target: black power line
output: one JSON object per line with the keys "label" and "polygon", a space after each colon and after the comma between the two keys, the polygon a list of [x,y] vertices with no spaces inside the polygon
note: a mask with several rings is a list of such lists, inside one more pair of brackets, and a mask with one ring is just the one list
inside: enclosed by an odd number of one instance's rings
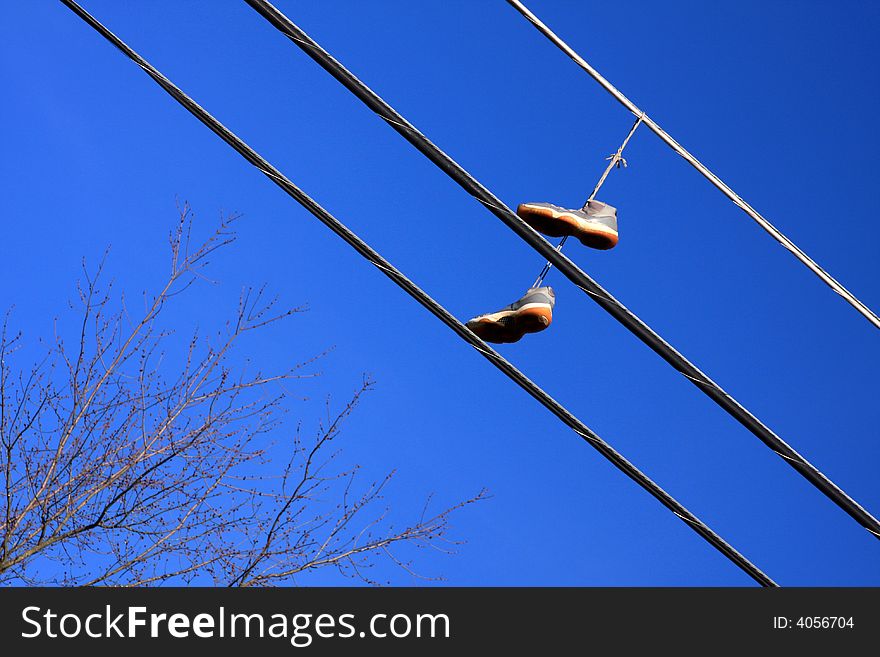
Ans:
{"label": "black power line", "polygon": [[432,142],[276,8],[264,0],[244,0],[253,8],[384,120],[394,129],[533,248],[555,266],[559,271],[648,346],[688,379],[841,508],[876,537],[880,539],[880,522],[699,369],[688,360],[569,259],[523,221],[499,199]]}
{"label": "black power line", "polygon": [[139,66],[172,97],[235,150],[311,213],[466,342],[472,346],[501,371],[590,444],[614,465],[648,492],[701,536],[762,586],[777,586],[775,582],[601,438],[504,358],[476,336],[436,301],[416,285],[261,156],[183,92],[108,29],[72,0],[60,0],[72,11]]}

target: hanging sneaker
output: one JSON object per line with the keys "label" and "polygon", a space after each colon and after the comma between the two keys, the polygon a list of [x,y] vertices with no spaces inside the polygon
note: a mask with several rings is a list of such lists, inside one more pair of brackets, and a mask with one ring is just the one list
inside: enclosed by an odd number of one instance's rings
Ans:
{"label": "hanging sneaker", "polygon": [[568,209],[548,203],[523,203],[518,206],[517,213],[524,221],[537,231],[549,236],[558,237],[569,235],[575,237],[584,245],[596,249],[605,250],[613,248],[618,242],[616,208],[601,202],[593,200],[579,210]]}
{"label": "hanging sneaker", "polygon": [[555,303],[555,295],[551,287],[530,288],[519,300],[496,312],[477,316],[467,322],[467,327],[483,340],[494,343],[511,343],[519,341],[526,333],[534,333],[546,329],[552,321],[552,310]]}

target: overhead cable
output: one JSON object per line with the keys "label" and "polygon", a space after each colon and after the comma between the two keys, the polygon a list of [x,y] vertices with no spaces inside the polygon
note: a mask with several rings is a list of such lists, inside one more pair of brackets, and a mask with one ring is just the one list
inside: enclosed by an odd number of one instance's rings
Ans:
{"label": "overhead cable", "polygon": [[776,586],[775,582],[664,490],[514,366],[470,331],[443,307],[291,181],[272,165],[193,100],[78,4],[72,0],[59,0],[78,16],[141,68],[173,98],[249,162],[383,273],[529,394],[544,406],[620,470],[644,489],[720,552],[762,586],[771,587]]}
{"label": "overhead cable", "polygon": [[880,329],[880,317],[819,265],[778,229],[746,202],[715,174],[683,147],[605,78],[518,0],[506,1],[525,17],[545,36],[585,71],[626,108],[635,115],[643,117],[644,123],[671,148],[750,217],[802,263],[876,327]]}
{"label": "overhead cable", "polygon": [[509,228],[556,267],[561,273],[745,427],[781,458],[872,534],[880,539],[880,522],[674,348],[562,253],[558,252],[548,241],[519,218],[515,213],[448,155],[438,147],[274,6],[264,0],[244,0],[254,9],[372,110],[459,185],[487,208]]}

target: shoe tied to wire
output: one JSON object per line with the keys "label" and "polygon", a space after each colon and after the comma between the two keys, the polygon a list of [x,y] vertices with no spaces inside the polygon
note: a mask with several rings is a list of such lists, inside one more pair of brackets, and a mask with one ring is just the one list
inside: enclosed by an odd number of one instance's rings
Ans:
{"label": "shoe tied to wire", "polygon": [[518,206],[517,213],[524,221],[537,231],[551,237],[574,236],[587,247],[603,250],[612,249],[618,242],[617,217],[616,208],[599,201],[591,200],[580,210],[568,209],[548,203],[523,203]]}
{"label": "shoe tied to wire", "polygon": [[477,316],[467,322],[467,327],[483,340],[494,343],[511,343],[519,341],[525,334],[539,332],[547,328],[552,321],[552,310],[555,304],[555,295],[552,288],[544,286],[530,289],[517,301],[496,312]]}

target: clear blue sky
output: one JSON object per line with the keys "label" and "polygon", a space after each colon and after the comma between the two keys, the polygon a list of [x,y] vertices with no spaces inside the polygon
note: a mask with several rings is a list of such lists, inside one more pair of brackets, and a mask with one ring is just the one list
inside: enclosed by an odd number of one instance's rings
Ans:
{"label": "clear blue sky", "polygon": [[[511,383],[179,107],[140,71],[56,1],[8,3],[0,29],[3,213],[0,307],[16,306],[14,318],[31,342],[51,334],[52,320],[72,297],[82,255],[93,261],[112,243],[109,271],[130,294],[156,285],[165,273],[166,234],[175,219],[175,195],[190,202],[207,230],[221,211],[241,211],[240,241],[211,265],[219,286],[200,288],[176,314],[181,326],[214,326],[231,312],[241,285],[267,283],[286,305],[309,304],[310,311],[248,343],[249,356],[268,367],[337,346],[322,364],[323,378],[303,384],[292,415],[313,423],[327,394],[341,403],[368,371],[379,382],[345,432],[345,459],[375,474],[400,470],[387,499],[401,520],[417,514],[427,493],[435,492],[439,507],[488,487],[495,497],[457,516],[451,536],[468,541],[453,557],[420,552],[419,571],[458,585],[750,585],[752,581]],[[571,2],[532,0],[530,7],[663,126],[873,309],[880,308],[877,133],[870,118],[880,100],[880,6],[865,2]],[[622,242],[611,252],[594,252],[570,243],[568,255],[870,511],[880,514],[880,406],[877,402],[880,334],[643,127],[628,147],[629,170],[613,173],[599,198],[618,207]],[[84,6],[464,321],[519,297],[543,265],[541,258],[242,2],[87,2]],[[281,9],[508,204],[539,199],[572,206],[582,202],[632,122],[629,114],[501,0],[418,3],[398,1],[301,3],[278,0]],[[555,271],[557,306],[552,328],[500,351],[764,570],[783,585],[880,585],[880,543]],[[388,565],[385,574],[398,584],[419,583]],[[340,583],[326,572],[301,583]]]}

